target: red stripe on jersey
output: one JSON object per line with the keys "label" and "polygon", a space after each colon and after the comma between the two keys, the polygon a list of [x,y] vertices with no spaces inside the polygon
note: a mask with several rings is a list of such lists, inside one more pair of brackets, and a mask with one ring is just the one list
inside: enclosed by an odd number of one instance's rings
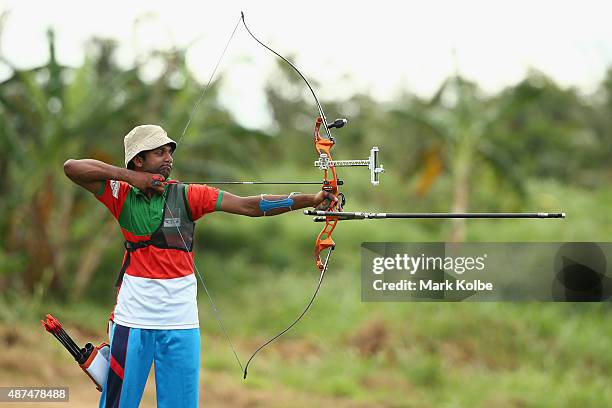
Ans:
{"label": "red stripe on jersey", "polygon": [[149,246],[137,250],[131,253],[130,264],[125,273],[131,276],[153,279],[170,279],[187,276],[193,274],[193,253],[175,249],[161,249],[153,246]]}

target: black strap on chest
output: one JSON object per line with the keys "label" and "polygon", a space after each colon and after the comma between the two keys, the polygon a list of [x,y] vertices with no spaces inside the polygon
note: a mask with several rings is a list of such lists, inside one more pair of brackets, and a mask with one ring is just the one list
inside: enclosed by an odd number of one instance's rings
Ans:
{"label": "black strap on chest", "polygon": [[153,232],[148,240],[135,242],[125,240],[126,255],[115,284],[116,288],[121,285],[125,272],[130,264],[131,254],[137,250],[151,246],[163,249],[174,249],[187,252],[191,252],[193,248],[193,238],[195,230],[195,224],[191,219],[186,202],[185,189],[185,185],[181,183],[175,184],[168,184],[166,197],[164,201],[162,220],[157,229]]}

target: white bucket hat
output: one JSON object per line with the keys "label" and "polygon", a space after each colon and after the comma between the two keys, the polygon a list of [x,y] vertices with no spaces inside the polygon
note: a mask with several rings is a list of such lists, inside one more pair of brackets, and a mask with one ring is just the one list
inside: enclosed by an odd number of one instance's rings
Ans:
{"label": "white bucket hat", "polygon": [[177,143],[169,137],[164,129],[156,125],[140,125],[131,130],[124,138],[125,156],[125,163],[126,169],[132,159],[140,152],[145,151],[152,150],[170,143],[173,151],[176,149]]}

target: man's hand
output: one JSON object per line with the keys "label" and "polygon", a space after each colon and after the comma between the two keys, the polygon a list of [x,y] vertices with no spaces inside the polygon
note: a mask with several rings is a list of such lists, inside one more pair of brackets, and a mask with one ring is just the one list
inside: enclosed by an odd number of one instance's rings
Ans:
{"label": "man's hand", "polygon": [[329,192],[325,191],[321,191],[315,195],[313,206],[316,210],[323,211],[327,211],[331,206],[333,202],[337,203],[338,199],[335,195]]}
{"label": "man's hand", "polygon": [[137,188],[143,192],[152,191],[158,194],[163,194],[164,190],[165,182],[165,177],[160,174],[154,174],[146,172],[140,172],[132,171],[130,174],[129,184]]}

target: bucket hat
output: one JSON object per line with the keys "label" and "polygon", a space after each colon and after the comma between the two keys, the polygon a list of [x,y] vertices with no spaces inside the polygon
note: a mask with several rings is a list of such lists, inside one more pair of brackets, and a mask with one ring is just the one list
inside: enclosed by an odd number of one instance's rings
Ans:
{"label": "bucket hat", "polygon": [[155,125],[139,125],[134,128],[124,137],[125,157],[125,167],[127,168],[131,160],[140,152],[145,151],[152,150],[170,143],[173,152],[176,148],[177,144],[175,141],[168,137],[167,133],[162,127]]}

